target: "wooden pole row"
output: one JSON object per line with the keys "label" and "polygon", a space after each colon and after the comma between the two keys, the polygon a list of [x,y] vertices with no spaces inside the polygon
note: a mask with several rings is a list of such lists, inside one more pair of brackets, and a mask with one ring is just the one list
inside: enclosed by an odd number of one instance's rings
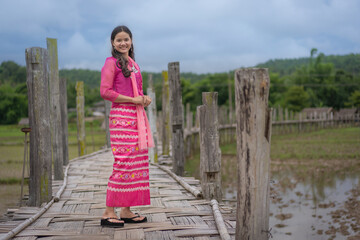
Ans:
{"label": "wooden pole row", "polygon": [[[272,112],[268,107],[268,101],[270,81],[267,69],[240,69],[235,72],[236,122],[238,173],[238,188],[237,219],[243,219],[237,221],[236,239],[267,239],[269,231],[269,185],[270,163],[271,122]],[[203,105],[197,108],[197,120],[199,128],[199,133],[201,180],[202,191],[204,198],[221,200],[221,154],[219,146],[219,125],[217,99],[217,93],[203,93],[202,99]],[[177,175],[182,175],[184,166],[183,109],[181,98],[181,92],[179,70],[179,63],[169,63],[170,110],[172,133],[172,144],[173,172]],[[187,132],[192,132],[190,125],[188,105],[187,110]],[[162,116],[168,115],[163,107]],[[231,125],[222,129],[232,129]],[[167,133],[163,130],[163,139]],[[163,118],[163,125],[167,119]],[[163,98],[168,93],[163,93]]]}
{"label": "wooden pole row", "polygon": [[47,38],[47,49],[36,47],[26,49],[25,53],[26,57],[27,77],[29,124],[31,129],[30,140],[30,169],[29,198],[28,205],[33,206],[40,206],[42,203],[50,201],[52,194],[52,163],[54,166],[54,180],[63,180],[63,165],[67,165],[69,161],[68,146],[68,133],[66,79],[59,79],[58,62],[57,43],[56,39]]}

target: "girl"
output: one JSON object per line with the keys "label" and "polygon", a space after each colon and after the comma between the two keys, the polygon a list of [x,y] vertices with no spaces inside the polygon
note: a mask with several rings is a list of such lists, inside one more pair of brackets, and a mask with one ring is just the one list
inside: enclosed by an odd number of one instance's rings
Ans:
{"label": "girl", "polygon": [[[147,221],[146,217],[135,214],[130,210],[130,206],[146,205],[150,205],[149,173],[148,148],[154,146],[149,124],[144,109],[151,103],[151,99],[143,94],[142,85],[142,79],[139,67],[134,60],[134,47],[132,41],[132,34],[126,26],[118,26],[111,32],[112,57],[107,58],[101,72],[101,80],[100,91],[101,97],[112,102],[112,106],[109,117],[109,126],[111,143],[111,147],[114,157],[113,171],[108,182],[106,201],[106,209],[102,216],[101,223],[102,226],[118,227],[123,227],[124,223],[138,223]],[[121,207],[120,220],[114,210],[114,207]]]}

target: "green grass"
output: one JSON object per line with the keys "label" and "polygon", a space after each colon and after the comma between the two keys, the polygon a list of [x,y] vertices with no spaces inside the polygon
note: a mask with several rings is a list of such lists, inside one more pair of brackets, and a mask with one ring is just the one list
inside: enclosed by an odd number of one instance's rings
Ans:
{"label": "green grass", "polygon": [[[313,132],[298,134],[276,135],[272,136],[271,143],[271,153],[270,155],[272,162],[289,163],[294,163],[286,168],[297,168],[301,174],[313,169],[325,168],[332,164],[332,170],[337,171],[346,168],[360,168],[360,128],[341,128],[339,129],[325,129]],[[227,171],[227,175],[231,174],[231,169],[224,169],[228,166],[236,166],[235,155],[236,157],[236,142],[221,146],[223,171]],[[187,175],[197,177],[199,176],[200,154],[196,153],[191,157],[186,159],[185,168]],[[281,168],[278,166],[273,167],[273,172],[284,168],[281,164]]]}
{"label": "green grass", "polygon": [[[24,155],[24,133],[21,132],[21,126],[15,125],[1,125],[0,128],[0,184],[15,183],[21,181]],[[94,120],[92,129],[90,122],[86,122],[86,154],[99,150],[106,144],[106,134],[104,130],[100,128],[101,122],[97,120]],[[69,135],[68,137],[69,159],[72,159],[78,157],[77,136],[77,128],[76,123],[69,123],[68,131]],[[25,177],[28,176],[26,168]]]}
{"label": "green grass", "polygon": [[[290,160],[333,159],[360,159],[360,128],[341,128],[339,129],[325,129],[308,133],[295,134],[277,135],[272,136],[271,143],[271,160]],[[223,154],[229,154],[236,155],[236,142],[228,145],[221,146],[221,150]]]}

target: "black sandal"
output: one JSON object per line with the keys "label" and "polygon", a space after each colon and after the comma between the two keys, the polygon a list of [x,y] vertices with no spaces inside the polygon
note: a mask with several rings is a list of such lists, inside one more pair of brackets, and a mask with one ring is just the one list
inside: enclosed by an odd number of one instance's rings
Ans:
{"label": "black sandal", "polygon": [[121,220],[122,220],[126,223],[140,223],[147,222],[147,217],[145,217],[141,220],[133,220],[136,218],[142,217],[137,213],[134,214],[137,215],[131,218],[121,218]]}
{"label": "black sandal", "polygon": [[113,222],[108,220],[111,219],[123,220],[124,219],[120,219],[113,217],[109,217],[111,218],[102,218],[101,221],[101,226],[107,227],[111,227],[118,228],[124,227],[124,222]]}

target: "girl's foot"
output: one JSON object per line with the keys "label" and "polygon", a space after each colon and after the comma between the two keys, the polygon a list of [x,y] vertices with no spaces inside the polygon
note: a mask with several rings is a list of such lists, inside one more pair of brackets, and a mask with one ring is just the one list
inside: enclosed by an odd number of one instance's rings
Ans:
{"label": "girl's foot", "polygon": [[119,219],[117,215],[114,213],[110,214],[104,213],[101,219],[104,220],[105,218],[108,222],[117,223],[124,223],[124,221]]}
{"label": "girl's foot", "polygon": [[[122,208],[121,210],[121,214],[119,215],[122,217],[120,218],[125,220],[125,222],[144,222],[146,221],[146,217],[142,216],[138,215],[140,214],[135,214],[128,209]],[[129,221],[130,220],[132,221]]]}

